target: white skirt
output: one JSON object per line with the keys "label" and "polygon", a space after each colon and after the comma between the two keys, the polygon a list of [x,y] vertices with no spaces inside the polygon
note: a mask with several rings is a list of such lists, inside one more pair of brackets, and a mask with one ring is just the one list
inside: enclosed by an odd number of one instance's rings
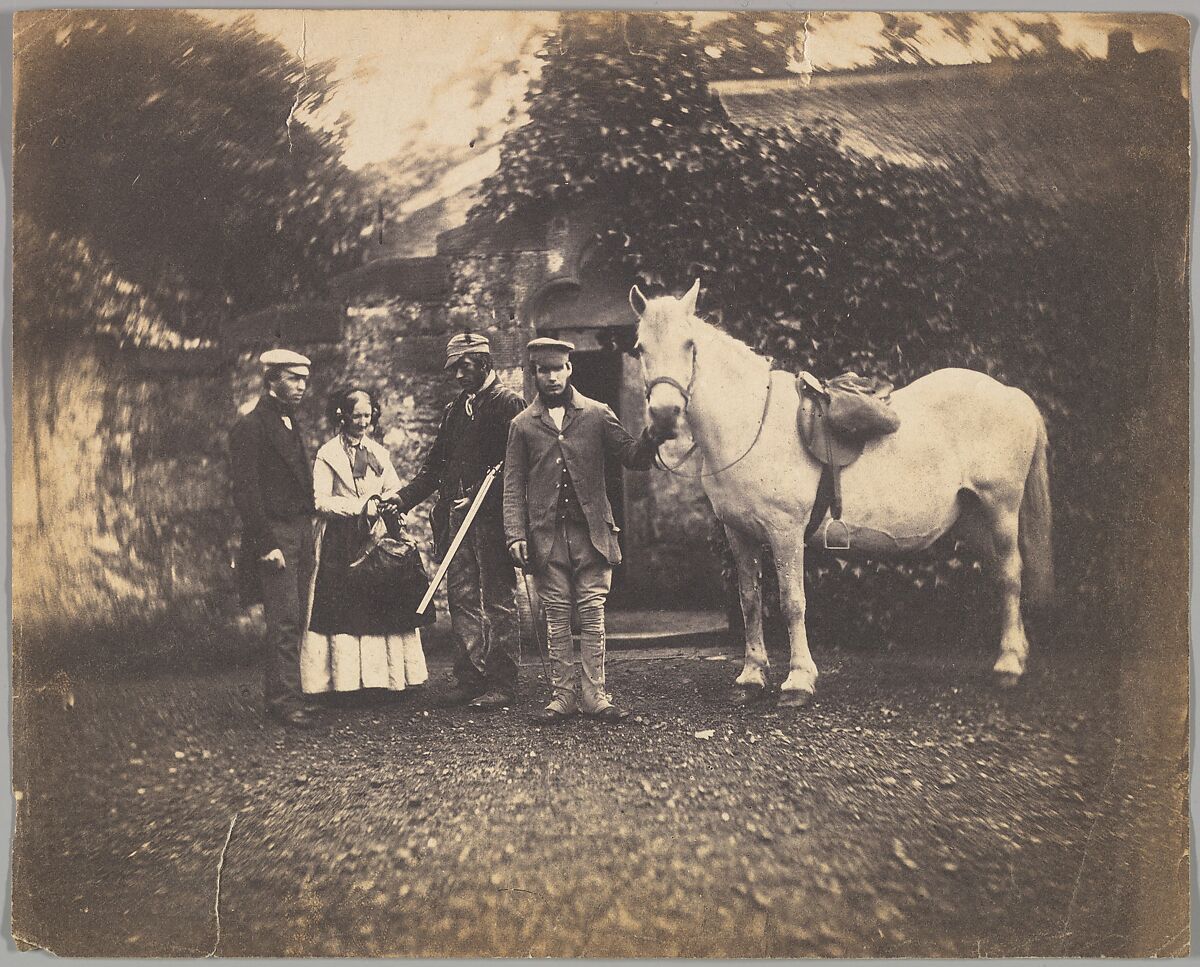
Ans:
{"label": "white skirt", "polygon": [[400,691],[411,685],[421,685],[429,679],[419,629],[400,633],[361,637],[347,634],[325,635],[309,630],[306,634],[300,653],[301,686],[305,693],[321,693],[333,691],[351,691],[363,688],[383,688]]}

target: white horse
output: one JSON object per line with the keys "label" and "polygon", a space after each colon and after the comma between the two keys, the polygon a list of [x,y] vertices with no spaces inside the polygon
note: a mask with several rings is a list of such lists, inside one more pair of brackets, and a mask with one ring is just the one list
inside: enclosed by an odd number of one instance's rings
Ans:
{"label": "white horse", "polygon": [[[1029,647],[1021,612],[1022,590],[1029,604],[1046,604],[1053,593],[1046,427],[1037,406],[1025,393],[978,372],[961,369],[938,370],[891,394],[892,406],[902,420],[897,432],[868,441],[860,457],[842,470],[843,516],[854,552],[874,557],[893,557],[923,550],[952,528],[990,561],[1003,598],[1000,655],[993,669],[999,685],[1014,686],[1025,670]],[[803,705],[813,696],[818,675],[806,634],[804,575],[805,534],[822,469],[802,445],[797,429],[798,393],[793,375],[779,371],[745,345],[695,316],[699,279],[681,300],[668,296],[648,300],[635,285],[629,298],[639,318],[637,350],[643,368],[650,418],[659,429],[673,430],[683,415],[703,458],[703,486],[725,530],[736,562],[746,634],[745,660],[731,698],[740,705],[765,694],[769,661],[763,641],[761,601],[761,547],[769,542],[777,566],[781,602],[791,641],[790,670],[781,687],[780,704]],[[812,540],[823,546],[822,527]]]}

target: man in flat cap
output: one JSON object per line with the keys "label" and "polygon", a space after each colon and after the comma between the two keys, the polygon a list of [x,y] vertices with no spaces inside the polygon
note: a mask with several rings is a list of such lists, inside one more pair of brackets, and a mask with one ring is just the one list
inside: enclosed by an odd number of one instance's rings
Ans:
{"label": "man in flat cap", "polygon": [[295,410],[307,391],[311,360],[290,350],[278,349],[261,354],[264,392],[254,408],[239,419],[231,431],[230,446],[233,498],[242,522],[242,541],[237,571],[243,606],[258,602],[264,605],[268,644],[264,680],[264,698],[268,714],[287,726],[306,727],[315,723],[301,691],[299,655],[308,590],[314,567],[312,463],[305,448]]}
{"label": "man in flat cap", "polygon": [[[497,477],[447,572],[448,605],[456,641],[454,670],[457,684],[443,699],[446,704],[468,704],[475,708],[496,709],[512,705],[516,696],[521,628],[515,604],[516,576],[505,546],[502,518],[502,477]],[[510,422],[525,406],[522,398],[498,382],[487,338],[471,332],[455,335],[447,344],[445,369],[452,372],[461,390],[457,397],[446,406],[435,442],[415,477],[400,491],[392,503],[404,514],[436,491],[440,496],[431,516],[435,545],[444,556],[489,468],[504,461]]]}
{"label": "man in flat cap", "polygon": [[[526,346],[539,397],[514,419],[507,449],[504,500],[505,531],[513,562],[533,575],[547,621],[553,694],[550,704],[533,717],[538,725],[564,722],[580,711],[603,722],[616,723],[628,717],[628,712],[614,705],[605,688],[605,605],[613,568],[621,559],[616,526],[605,486],[607,461],[614,460],[631,469],[650,469],[659,440],[647,429],[638,440],[626,431],[609,406],[584,396],[570,385],[572,343],[540,337]],[[577,610],[581,637],[582,689],[578,689],[573,650],[571,622],[573,602]]]}

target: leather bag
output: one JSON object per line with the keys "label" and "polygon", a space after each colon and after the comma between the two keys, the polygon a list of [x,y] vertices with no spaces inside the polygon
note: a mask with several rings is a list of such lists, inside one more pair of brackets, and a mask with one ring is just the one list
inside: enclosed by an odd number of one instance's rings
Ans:
{"label": "leather bag", "polygon": [[[362,536],[362,544],[348,567],[348,582],[351,593],[361,595],[364,601],[402,593],[406,599],[419,600],[428,588],[428,577],[424,569],[416,543],[404,535],[397,519],[387,520],[391,512],[385,505],[381,510],[382,526],[380,520],[372,521],[368,516],[365,506],[356,523]],[[418,622],[420,626],[432,623],[435,618],[435,609],[431,606]]]}

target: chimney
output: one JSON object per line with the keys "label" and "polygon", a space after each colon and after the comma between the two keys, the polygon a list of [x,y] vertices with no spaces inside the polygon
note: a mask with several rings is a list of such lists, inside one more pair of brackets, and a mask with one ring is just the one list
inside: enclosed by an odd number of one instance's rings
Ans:
{"label": "chimney", "polygon": [[1109,64],[1113,66],[1126,66],[1132,64],[1137,59],[1137,53],[1133,41],[1132,31],[1126,30],[1114,30],[1109,33],[1107,57]]}

